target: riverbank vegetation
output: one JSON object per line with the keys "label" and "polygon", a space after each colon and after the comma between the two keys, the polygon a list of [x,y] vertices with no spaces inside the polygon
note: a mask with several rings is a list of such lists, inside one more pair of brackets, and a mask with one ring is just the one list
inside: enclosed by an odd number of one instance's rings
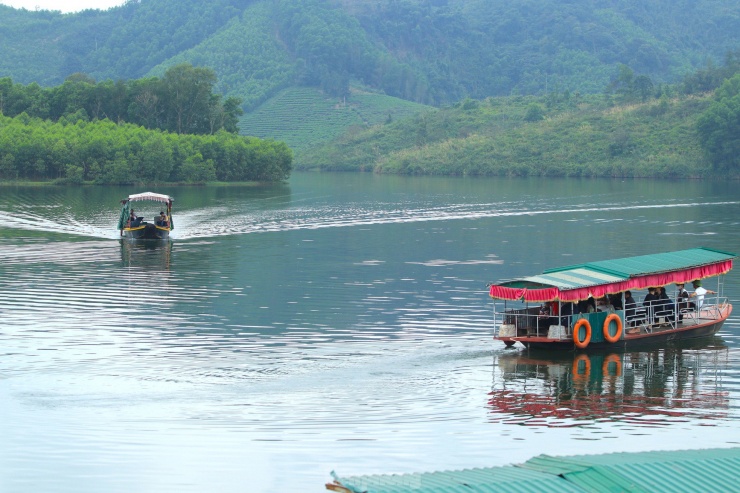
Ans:
{"label": "riverbank vegetation", "polygon": [[237,121],[242,112],[238,98],[228,98],[224,101],[211,91],[216,78],[212,70],[184,64],[169,68],[163,78],[97,83],[83,74],[75,74],[59,86],[45,89],[34,83],[28,85],[16,84],[9,78],[0,79],[0,180],[53,180],[58,183],[81,183],[114,184],[178,182],[197,183],[216,181],[280,181],[288,178],[292,167],[292,152],[284,143],[237,135]]}
{"label": "riverbank vegetation", "polygon": [[529,176],[657,177],[680,178],[718,176],[740,176],[740,83],[740,55],[735,53],[728,55],[725,66],[707,68],[685,78],[681,84],[654,86],[651,80],[624,67],[601,95],[587,95],[567,92],[552,92],[543,97],[517,96],[479,100],[467,99],[451,107],[422,113],[408,119],[347,132],[340,138],[297,155],[295,168],[409,174]]}
{"label": "riverbank vegetation", "polygon": [[24,113],[14,118],[0,116],[0,180],[53,181],[65,184],[126,184],[179,182],[186,183],[201,183],[213,181],[280,181],[288,178],[292,167],[292,151],[283,143],[242,136],[222,131],[212,135],[174,134],[126,123],[117,124],[107,120],[92,122],[63,117],[57,122],[31,118]]}

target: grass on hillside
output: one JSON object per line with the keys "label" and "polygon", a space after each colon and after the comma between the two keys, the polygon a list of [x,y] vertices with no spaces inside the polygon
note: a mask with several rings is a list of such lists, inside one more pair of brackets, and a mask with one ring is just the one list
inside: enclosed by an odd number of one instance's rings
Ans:
{"label": "grass on hillside", "polygon": [[[453,175],[634,177],[702,177],[712,174],[712,168],[702,151],[696,129],[697,119],[710,103],[709,94],[611,107],[601,96],[591,96],[549,104],[545,98],[518,97],[462,102],[454,107],[425,113],[388,125],[379,125],[360,132],[347,132],[340,138],[307,151],[297,168],[406,174]],[[528,110],[534,105],[541,106],[544,118],[537,121],[527,121]]]}
{"label": "grass on hillside", "polygon": [[363,128],[384,122],[389,119],[401,119],[425,110],[430,107],[379,94],[369,93],[354,89],[348,99],[341,100],[327,96],[317,88],[293,87],[282,91],[255,110],[243,116],[239,124],[240,133],[253,136],[286,142],[294,151],[298,161],[303,151],[334,139],[350,128]]}

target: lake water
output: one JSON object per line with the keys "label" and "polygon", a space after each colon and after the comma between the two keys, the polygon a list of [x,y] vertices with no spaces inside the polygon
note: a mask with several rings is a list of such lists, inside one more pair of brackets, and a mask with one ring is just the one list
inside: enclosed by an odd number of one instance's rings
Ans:
{"label": "lake water", "polygon": [[[162,248],[144,248],[118,241],[118,199],[146,190],[123,188],[0,188],[0,492],[219,492],[323,491],[333,469],[341,475],[417,472],[513,464],[540,454],[562,455],[740,445],[740,311],[735,312],[717,337],[689,346],[590,358],[587,375],[583,362],[508,349],[492,339],[492,307],[486,283],[562,265],[703,246],[740,253],[740,194],[736,183],[519,179],[409,178],[353,174],[295,174],[288,184],[270,187],[168,188],[150,190],[175,196],[173,241]],[[726,276],[725,295],[740,300],[740,271]],[[142,207],[148,218],[160,210]]]}

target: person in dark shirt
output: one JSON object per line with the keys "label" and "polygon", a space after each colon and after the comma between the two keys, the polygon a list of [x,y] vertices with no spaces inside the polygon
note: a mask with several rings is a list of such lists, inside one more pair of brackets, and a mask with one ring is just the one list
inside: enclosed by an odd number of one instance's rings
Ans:
{"label": "person in dark shirt", "polygon": [[652,321],[654,317],[655,307],[659,299],[656,288],[652,287],[648,287],[648,295],[646,295],[643,301],[643,305],[646,309],[646,311],[649,321]]}
{"label": "person in dark shirt", "polygon": [[668,296],[665,287],[660,287],[656,308],[656,313],[654,314],[658,317],[662,317],[671,322],[675,321],[675,306],[671,299]]}
{"label": "person in dark shirt", "polygon": [[139,226],[142,219],[142,218],[137,216],[134,209],[131,209],[129,220],[130,227],[135,227]]}
{"label": "person in dark shirt", "polygon": [[614,310],[622,310],[623,308],[622,299],[621,295],[617,294],[611,294],[613,295],[609,295],[609,301],[612,306],[613,306]]}
{"label": "person in dark shirt", "polygon": [[631,291],[625,291],[624,296],[624,302],[625,316],[628,320],[635,315],[637,306],[635,301],[632,296]]}
{"label": "person in dark shirt", "polygon": [[683,283],[677,283],[677,302],[679,313],[679,321],[683,320],[683,313],[687,311],[695,309],[695,304],[689,301],[690,296],[688,292],[685,288]]}

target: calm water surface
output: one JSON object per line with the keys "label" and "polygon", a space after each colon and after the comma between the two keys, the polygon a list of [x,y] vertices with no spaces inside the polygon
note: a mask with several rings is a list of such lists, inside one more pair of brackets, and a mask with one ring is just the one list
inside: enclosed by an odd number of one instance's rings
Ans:
{"label": "calm water surface", "polygon": [[[594,355],[587,361],[505,349],[492,339],[491,307],[485,283],[561,265],[702,246],[740,253],[740,198],[736,184],[689,182],[399,178],[349,174],[298,174],[286,185],[263,188],[156,188],[175,197],[173,242],[164,247],[146,248],[118,242],[116,227],[119,198],[144,190],[117,188],[1,188],[0,197],[0,492],[203,492],[323,491],[333,469],[341,475],[414,472],[512,464],[543,453],[558,455],[698,447],[728,447],[740,444],[740,314],[736,311],[718,336],[694,345],[618,355]],[[725,292],[736,304],[740,297],[740,275],[737,270],[726,277]],[[142,208],[148,217],[160,212]]]}

